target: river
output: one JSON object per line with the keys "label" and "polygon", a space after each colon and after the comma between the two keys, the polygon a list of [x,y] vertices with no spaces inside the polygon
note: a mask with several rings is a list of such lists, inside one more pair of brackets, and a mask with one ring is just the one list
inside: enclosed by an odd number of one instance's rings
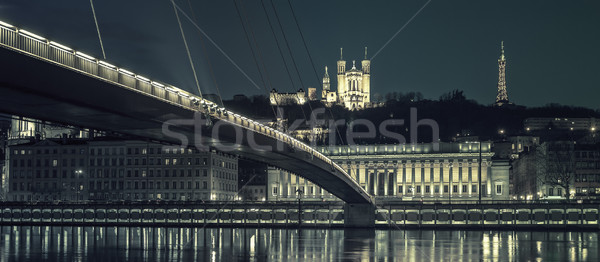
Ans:
{"label": "river", "polygon": [[535,232],[513,231],[475,231],[391,230],[295,229],[217,228],[168,228],[134,227],[13,226],[2,226],[0,234],[0,261],[155,261],[349,261],[566,261],[599,261],[598,232]]}

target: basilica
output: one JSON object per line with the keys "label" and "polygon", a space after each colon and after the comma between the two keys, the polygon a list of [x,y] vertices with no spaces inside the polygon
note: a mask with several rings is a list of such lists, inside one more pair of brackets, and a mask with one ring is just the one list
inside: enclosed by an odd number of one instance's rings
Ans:
{"label": "basilica", "polygon": [[370,61],[367,57],[367,49],[365,46],[365,55],[364,60],[361,61],[361,69],[356,69],[356,61],[352,60],[352,68],[346,71],[346,62],[343,58],[343,49],[340,49],[340,60],[337,61],[337,92],[332,90],[327,67],[325,67],[325,74],[323,78],[322,93],[322,101],[328,106],[335,104],[341,105],[350,110],[360,110],[371,106],[370,99]]}
{"label": "basilica", "polygon": [[[367,49],[365,46],[365,54],[364,58],[361,62],[361,69],[357,68],[355,59],[352,62],[352,67],[347,71],[347,63],[343,58],[343,49],[340,49],[340,60],[337,61],[337,91],[332,90],[330,77],[328,71],[328,66],[325,67],[325,73],[322,83],[322,92],[321,101],[327,106],[340,105],[351,111],[372,107],[370,100],[370,61],[367,57]],[[270,101],[272,105],[304,104],[307,101],[317,100],[316,95],[315,88],[309,88],[309,94],[308,98],[302,89],[295,93],[281,93],[276,90],[272,90],[270,94]]]}

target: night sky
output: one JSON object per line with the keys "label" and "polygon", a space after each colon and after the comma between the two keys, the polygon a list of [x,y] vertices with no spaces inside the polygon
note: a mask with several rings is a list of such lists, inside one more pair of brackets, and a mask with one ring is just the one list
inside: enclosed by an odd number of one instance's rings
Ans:
{"label": "night sky", "polygon": [[[598,109],[600,93],[597,75],[600,70],[600,1],[449,1],[433,0],[372,60],[371,94],[379,93],[420,91],[427,98],[436,99],[442,94],[455,89],[464,90],[467,97],[483,104],[492,104],[495,98],[498,73],[497,60],[500,53],[500,41],[504,40],[507,59],[507,83],[509,98],[513,103],[529,106],[539,106],[554,102]],[[260,2],[255,0],[238,2],[238,6],[251,27],[262,57],[258,63],[267,67],[266,88],[258,72],[233,1],[197,1],[177,0],[177,4],[190,16],[196,15],[199,25],[260,88],[253,84],[205,38],[206,53],[200,43],[200,34],[181,13],[183,28],[189,43],[203,93],[217,93],[208,62],[212,63],[217,83],[225,99],[240,93],[248,95],[265,94],[272,88],[287,92],[300,88],[300,82],[290,59],[269,0],[264,1],[294,79],[289,79]],[[339,48],[344,46],[344,56],[350,68],[353,59],[360,61],[364,55],[364,47],[368,45],[370,58],[428,1],[291,1],[318,73],[316,78],[286,0],[273,0],[301,75],[304,87],[317,86],[320,93],[320,81],[325,67],[334,68],[339,56]],[[108,61],[152,79],[195,92],[196,87],[171,0],[95,0],[94,3]],[[0,4],[0,20],[10,23],[99,58],[102,54],[89,1],[77,0],[2,0]],[[334,82],[336,72],[329,72]]]}

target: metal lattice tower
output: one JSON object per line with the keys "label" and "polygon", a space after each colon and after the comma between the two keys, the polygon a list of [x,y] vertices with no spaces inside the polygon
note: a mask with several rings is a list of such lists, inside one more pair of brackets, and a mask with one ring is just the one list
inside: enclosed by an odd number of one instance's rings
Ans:
{"label": "metal lattice tower", "polygon": [[504,49],[503,40],[501,43],[501,55],[499,59],[498,58],[499,71],[498,88],[496,100],[495,104],[498,106],[509,103],[508,94],[507,96],[506,81],[505,77],[506,69],[506,61],[504,53]]}

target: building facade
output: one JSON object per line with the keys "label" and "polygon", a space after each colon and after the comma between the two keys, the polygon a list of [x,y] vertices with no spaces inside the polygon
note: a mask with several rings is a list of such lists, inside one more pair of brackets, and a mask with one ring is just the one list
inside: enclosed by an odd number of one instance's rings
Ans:
{"label": "building facade", "polygon": [[266,185],[246,185],[240,189],[239,194],[238,200],[243,201],[266,201]]}
{"label": "building facade", "polygon": [[297,92],[293,93],[281,93],[276,90],[277,89],[272,89],[270,93],[270,104],[274,106],[297,105],[302,105],[306,103],[307,99],[306,93],[303,89],[299,89]]}
{"label": "building facade", "polygon": [[214,151],[206,152],[190,149],[164,147],[159,144],[129,140],[85,139],[46,139],[46,140],[10,146],[10,170],[8,182],[9,186],[7,201],[96,200],[235,200],[237,189],[237,157]]}
{"label": "building facade", "polygon": [[371,106],[370,97],[370,61],[367,57],[367,49],[365,46],[365,56],[361,63],[361,69],[357,69],[355,61],[352,61],[352,68],[349,70],[346,69],[346,62],[343,58],[343,49],[341,49],[340,60],[337,61],[337,92],[331,91],[331,83],[327,68],[325,66],[325,74],[323,78],[323,83],[322,100],[325,105],[329,105],[338,104],[343,106],[349,110],[360,110]]}
{"label": "building facade", "polygon": [[600,195],[600,144],[578,144],[572,141],[553,141],[545,142],[529,151],[524,151],[512,164],[512,175],[514,186],[513,198],[520,199],[550,199],[583,198],[589,197],[597,199]]}
{"label": "building facade", "polygon": [[[319,147],[319,151],[328,156],[343,168],[370,194],[378,199],[403,200],[478,200],[480,191],[483,200],[504,200],[509,199],[509,162],[504,160],[492,160],[491,142],[481,142],[481,155],[479,149],[480,143],[465,142],[463,143],[440,143],[440,150],[434,151],[433,144],[373,145]],[[291,200],[300,197],[306,199],[335,199],[332,195],[311,182],[288,172],[272,168],[268,175],[268,200]]]}
{"label": "building facade", "polygon": [[575,153],[575,174],[574,185],[576,197],[585,197],[587,196],[596,198],[600,198],[600,144],[596,144],[594,145],[577,145]]}
{"label": "building facade", "polygon": [[581,131],[596,131],[596,129],[600,129],[600,119],[592,118],[541,118],[536,117],[532,118],[528,118],[524,120],[524,124],[526,131],[545,130],[549,130],[556,129],[560,130]]}

